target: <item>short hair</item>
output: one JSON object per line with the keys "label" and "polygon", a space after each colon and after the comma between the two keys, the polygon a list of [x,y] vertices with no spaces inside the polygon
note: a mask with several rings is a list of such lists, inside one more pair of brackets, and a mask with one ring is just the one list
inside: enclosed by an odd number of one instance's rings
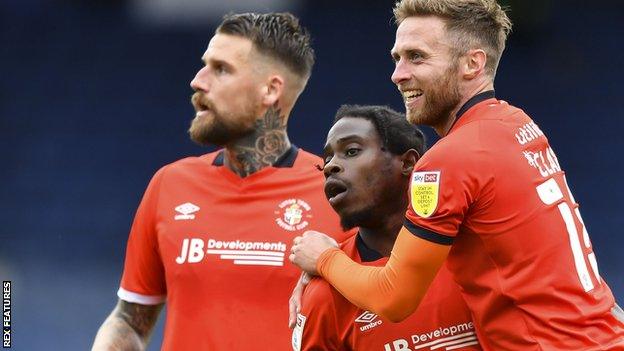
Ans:
{"label": "short hair", "polygon": [[398,0],[393,10],[396,23],[399,24],[408,17],[419,16],[435,16],[444,20],[454,48],[454,54],[458,57],[464,54],[468,49],[482,48],[486,53],[487,59],[485,68],[488,74],[494,77],[503,51],[507,37],[512,28],[512,24],[505,11],[495,0]]}
{"label": "short hair", "polygon": [[315,55],[311,45],[311,39],[307,30],[299,24],[299,19],[290,13],[268,13],[264,14],[252,13],[229,14],[224,16],[223,21],[216,30],[217,33],[239,36],[250,40],[257,51],[281,62],[293,72],[304,79],[308,79],[315,61]]}
{"label": "short hair", "polygon": [[412,148],[417,151],[420,157],[423,155],[426,149],[426,142],[425,137],[421,130],[416,126],[407,121],[404,114],[398,112],[387,106],[375,105],[348,105],[344,104],[337,111],[332,126],[344,117],[360,118],[368,120],[373,124],[382,143],[382,148],[387,151],[395,155],[401,155]]}

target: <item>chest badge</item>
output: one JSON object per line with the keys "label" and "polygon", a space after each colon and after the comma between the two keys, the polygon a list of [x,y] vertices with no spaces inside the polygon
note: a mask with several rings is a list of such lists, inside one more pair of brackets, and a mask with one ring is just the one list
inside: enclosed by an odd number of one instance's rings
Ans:
{"label": "chest badge", "polygon": [[274,213],[277,216],[275,220],[278,226],[288,231],[295,231],[303,229],[309,225],[309,221],[312,217],[310,205],[303,200],[299,199],[287,199],[280,203]]}

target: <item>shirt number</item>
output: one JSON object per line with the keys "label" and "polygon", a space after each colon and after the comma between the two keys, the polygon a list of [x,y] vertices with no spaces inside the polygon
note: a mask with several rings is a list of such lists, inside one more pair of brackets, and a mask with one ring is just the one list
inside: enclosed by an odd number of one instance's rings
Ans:
{"label": "shirt number", "polygon": [[[573,214],[571,209],[566,202],[562,202],[557,206],[560,213],[565,224],[577,274],[580,282],[585,292],[588,292],[594,289],[594,285],[590,273],[583,250],[583,246],[587,249],[591,250],[591,242],[587,231],[578,208],[575,209]],[[560,186],[554,178],[551,178],[536,187],[539,197],[547,205],[553,204],[564,197]],[[594,275],[597,281],[601,284],[596,257],[592,250],[587,256],[587,261],[589,262]],[[576,203],[564,176],[563,181],[570,197],[571,203]],[[574,219],[574,214],[582,226],[582,240],[580,237]]]}

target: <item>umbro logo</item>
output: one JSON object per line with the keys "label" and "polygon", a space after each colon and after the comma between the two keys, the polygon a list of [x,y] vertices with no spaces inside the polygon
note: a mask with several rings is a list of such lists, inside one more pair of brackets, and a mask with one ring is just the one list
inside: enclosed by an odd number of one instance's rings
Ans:
{"label": "umbro logo", "polygon": [[373,313],[369,311],[366,311],[363,313],[355,319],[355,322],[366,324],[364,325],[359,327],[360,331],[365,332],[370,330],[384,323],[381,319],[378,319],[378,315]]}
{"label": "umbro logo", "polygon": [[375,320],[378,316],[372,312],[366,311],[363,313],[355,319],[355,322],[364,323],[369,323]]}
{"label": "umbro logo", "polygon": [[195,218],[195,217],[194,213],[200,210],[200,207],[197,206],[189,202],[188,202],[175,207],[175,211],[179,213],[180,214],[175,215],[174,218],[176,220],[191,220]]}

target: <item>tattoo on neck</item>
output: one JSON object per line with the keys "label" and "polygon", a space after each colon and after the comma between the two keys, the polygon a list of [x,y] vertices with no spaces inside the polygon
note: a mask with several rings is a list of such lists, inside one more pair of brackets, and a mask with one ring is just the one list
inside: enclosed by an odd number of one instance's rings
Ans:
{"label": "tattoo on neck", "polygon": [[286,125],[284,116],[280,116],[281,110],[271,106],[267,111],[264,116],[255,122],[255,129],[253,133],[230,147],[226,151],[225,161],[227,166],[241,177],[245,177],[275,163],[291,146],[290,142],[286,133]]}

